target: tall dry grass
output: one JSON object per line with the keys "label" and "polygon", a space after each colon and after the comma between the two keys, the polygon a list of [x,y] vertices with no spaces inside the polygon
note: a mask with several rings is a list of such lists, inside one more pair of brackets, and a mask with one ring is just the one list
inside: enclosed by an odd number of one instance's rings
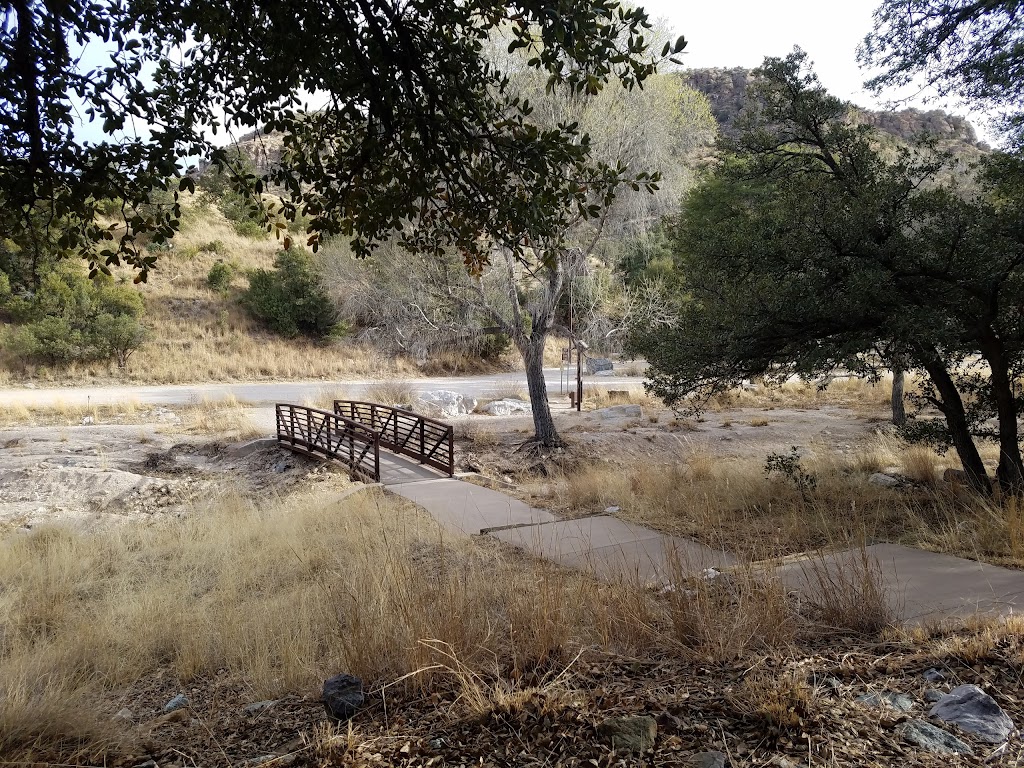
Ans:
{"label": "tall dry grass", "polygon": [[[987,500],[941,483],[942,467],[959,467],[953,454],[941,456],[926,448],[905,446],[894,438],[881,437],[853,452],[812,454],[801,459],[800,469],[814,479],[814,487],[802,487],[790,477],[765,474],[765,459],[714,455],[698,449],[672,460],[646,461],[611,467],[601,464],[586,464],[553,479],[545,479],[536,494],[561,511],[575,515],[598,512],[610,506],[619,506],[619,516],[672,534],[688,536],[756,560],[771,559],[825,547],[851,547],[865,540],[891,541],[994,562],[1024,562],[1024,513],[1015,499]],[[894,490],[869,483],[870,474],[888,470],[907,478],[907,484]]]}

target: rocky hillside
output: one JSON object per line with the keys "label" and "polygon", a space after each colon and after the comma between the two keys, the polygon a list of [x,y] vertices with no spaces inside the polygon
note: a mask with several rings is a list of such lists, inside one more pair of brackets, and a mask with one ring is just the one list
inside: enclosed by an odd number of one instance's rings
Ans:
{"label": "rocky hillside", "polygon": [[[973,127],[966,119],[938,110],[925,111],[912,108],[890,112],[882,112],[857,108],[853,117],[856,122],[869,124],[904,141],[910,141],[924,133],[934,135],[944,144],[954,149],[959,148],[971,153],[988,150],[989,146],[979,140]],[[747,90],[751,80],[751,70],[740,68],[709,68],[689,70],[684,75],[691,86],[708,96],[713,114],[727,135],[732,131],[736,120],[747,104]]]}

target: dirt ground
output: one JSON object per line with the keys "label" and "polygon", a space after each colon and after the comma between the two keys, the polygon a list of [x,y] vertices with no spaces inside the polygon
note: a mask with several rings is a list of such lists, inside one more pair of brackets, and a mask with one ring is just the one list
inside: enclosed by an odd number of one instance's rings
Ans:
{"label": "dirt ground", "polygon": [[239,456],[237,444],[212,437],[188,436],[169,430],[160,416],[154,422],[131,425],[32,426],[0,429],[0,529],[26,530],[48,522],[90,527],[181,516],[199,500],[232,490],[245,497],[287,493],[291,487],[313,483],[348,484],[347,474],[317,461],[283,451],[273,445]]}

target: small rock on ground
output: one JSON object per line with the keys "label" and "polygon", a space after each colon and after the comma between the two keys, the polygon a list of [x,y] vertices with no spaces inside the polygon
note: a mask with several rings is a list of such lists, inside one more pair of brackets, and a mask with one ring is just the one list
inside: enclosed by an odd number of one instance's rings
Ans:
{"label": "small rock on ground", "polygon": [[902,483],[899,479],[883,473],[873,473],[868,479],[868,483],[881,487],[896,487]]}
{"label": "small rock on ground", "polygon": [[873,692],[856,697],[856,702],[875,708],[887,706],[903,712],[908,712],[912,710],[914,706],[913,700],[908,696],[904,694],[888,692],[875,693]]}
{"label": "small rock on ground", "polygon": [[925,681],[935,683],[944,680],[946,676],[942,671],[936,668],[931,668],[922,674]]}
{"label": "small rock on ground", "polygon": [[724,753],[716,751],[709,751],[693,754],[688,761],[691,768],[725,768],[727,756]]}
{"label": "small rock on ground", "polygon": [[365,699],[363,692],[362,680],[354,675],[340,674],[325,680],[323,688],[323,702],[328,716],[340,722],[344,722],[352,718],[363,704]]}
{"label": "small rock on ground", "polygon": [[657,724],[654,718],[649,716],[610,717],[599,725],[598,730],[613,749],[634,752],[642,752],[653,747],[657,732]]}
{"label": "small rock on ground", "polygon": [[897,732],[906,742],[931,752],[949,754],[973,754],[973,749],[967,744],[952,734],[927,722],[920,720],[909,720],[897,726]]}
{"label": "small rock on ground", "polygon": [[278,703],[276,700],[266,700],[257,702],[251,703],[243,707],[243,711],[248,714],[256,714],[271,708]]}
{"label": "small rock on ground", "polygon": [[941,700],[945,693],[937,689],[932,688],[925,690],[923,697],[926,702],[933,704]]}
{"label": "small rock on ground", "polygon": [[942,697],[930,710],[931,716],[944,722],[954,723],[964,730],[989,743],[999,743],[1005,740],[1014,729],[1014,724],[1009,717],[990,696],[975,685],[961,685]]}
{"label": "small rock on ground", "polygon": [[169,713],[188,706],[189,702],[188,698],[183,694],[178,694],[166,703],[163,708],[163,713]]}

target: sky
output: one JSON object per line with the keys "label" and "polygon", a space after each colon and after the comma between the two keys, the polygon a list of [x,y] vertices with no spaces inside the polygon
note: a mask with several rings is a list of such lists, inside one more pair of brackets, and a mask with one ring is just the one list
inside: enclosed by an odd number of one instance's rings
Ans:
{"label": "sky", "polygon": [[[714,2],[687,0],[636,0],[651,16],[664,18],[675,35],[683,34],[689,42],[682,62],[688,68],[758,66],[765,56],[784,56],[797,45],[807,51],[822,84],[833,94],[866,108],[885,109],[887,100],[906,95],[894,93],[877,99],[862,87],[870,73],[860,69],[856,59],[857,45],[872,28],[872,14],[879,0],[720,0]],[[942,109],[968,118],[978,131],[981,138],[986,138],[982,118],[948,99],[926,103],[920,98],[911,98],[904,105],[930,109]]]}

